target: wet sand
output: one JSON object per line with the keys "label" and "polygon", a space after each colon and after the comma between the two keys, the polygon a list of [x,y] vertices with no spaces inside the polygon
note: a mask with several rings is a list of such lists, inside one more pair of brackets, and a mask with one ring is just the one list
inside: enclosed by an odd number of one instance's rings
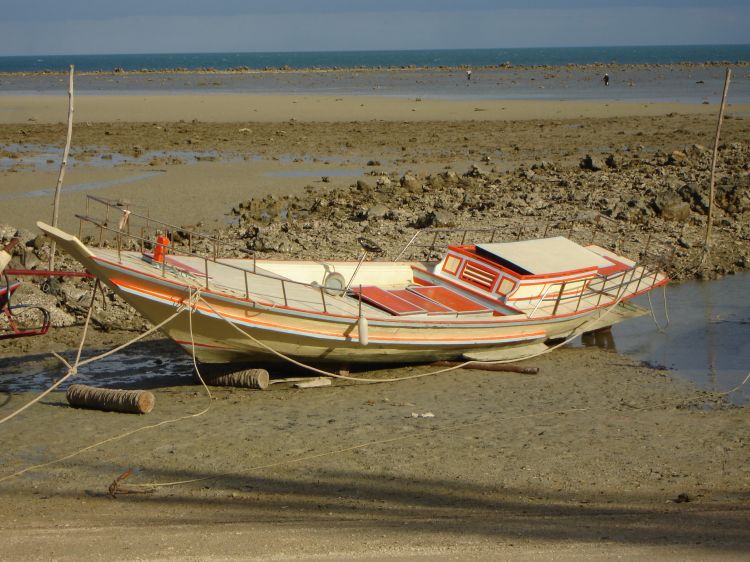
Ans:
{"label": "wet sand", "polygon": [[[186,93],[174,96],[146,94],[140,95],[86,95],[77,97],[75,103],[75,118],[77,122],[127,122],[198,121],[233,123],[249,122],[283,122],[291,120],[305,122],[396,121],[506,121],[510,120],[592,118],[665,115],[669,113],[715,115],[717,110],[714,104],[704,104],[603,100],[509,100],[487,99],[439,99],[352,95],[345,96],[287,95],[195,94]],[[0,123],[54,123],[67,121],[67,96],[51,95],[30,96],[0,95]],[[730,111],[746,115],[750,110],[749,104],[734,104]]]}
{"label": "wet sand", "polygon": [[[694,144],[712,146],[717,109],[714,105],[613,102],[549,102],[541,101],[413,100],[359,96],[346,98],[279,96],[182,95],[178,96],[85,96],[78,100],[71,153],[75,162],[67,170],[61,213],[62,227],[76,228],[72,215],[85,207],[85,193],[136,202],[168,221],[185,225],[201,222],[209,229],[225,224],[232,206],[255,195],[299,193],[306,185],[322,185],[322,176],[327,176],[326,188],[347,188],[360,176],[374,172],[395,173],[435,173],[450,168],[460,173],[477,162],[504,170],[545,161],[575,165],[585,155],[623,151],[648,154],[683,149]],[[14,225],[33,230],[36,220],[48,218],[64,140],[67,105],[66,97],[0,96],[0,148],[0,158],[12,156],[1,169],[3,215],[13,217]],[[745,142],[750,132],[750,106],[732,106],[721,135],[724,143]],[[46,151],[42,166],[24,161]]]}
{"label": "wet sand", "polygon": [[[746,410],[741,408],[703,408],[713,397],[608,351],[588,348],[563,350],[530,362],[541,369],[538,375],[469,371],[392,384],[367,385],[338,382],[331,388],[302,391],[274,384],[268,392],[214,388],[211,401],[186,373],[155,382],[156,409],[147,417],[71,409],[58,392],[4,426],[3,475],[64,456],[93,443],[211,407],[204,415],[136,433],[60,462],[0,483],[7,515],[0,530],[6,553],[14,559],[45,557],[64,559],[96,558],[114,550],[120,559],[306,559],[311,556],[364,559],[452,559],[459,557],[530,559],[561,547],[571,560],[588,553],[597,559],[652,557],[671,559],[732,559],[748,546]],[[135,471],[122,485],[198,480],[159,488],[148,494],[107,495],[107,487],[129,468]],[[177,352],[170,343],[137,344],[167,360]],[[32,393],[6,395],[3,414],[26,402]],[[398,374],[425,372],[427,367],[399,369]],[[386,378],[397,373],[382,370],[374,375]],[[110,334],[107,341],[117,341],[126,335]]]}
{"label": "wet sand", "polygon": [[[215,388],[211,401],[184,371],[155,379],[156,410],[145,417],[71,409],[57,392],[1,427],[0,479],[34,464],[49,462],[113,436],[210,408],[206,414],[133,434],[40,469],[0,482],[6,516],[0,526],[4,555],[12,559],[310,559],[566,559],[737,559],[749,547],[747,409],[724,406],[719,398],[608,350],[582,348],[561,350],[530,362],[541,370],[538,376],[470,371],[399,383],[371,385],[338,383],[331,388],[301,391],[274,384],[269,392]],[[285,115],[295,99],[283,99],[260,118],[238,99],[205,96],[223,107],[201,110],[201,97],[156,97],[147,99],[82,98],[73,146],[91,157],[70,170],[65,185],[122,178],[145,171],[164,170],[139,182],[97,189],[99,195],[134,199],[181,223],[221,224],[233,206],[262,189],[281,195],[310,184],[346,188],[353,177],[268,176],[267,171],[367,170],[370,159],[389,171],[461,169],[489,154],[499,167],[543,160],[575,162],[584,154],[624,145],[666,151],[696,143],[711,145],[716,107],[565,104],[520,102],[509,121],[498,104],[475,112],[484,102],[440,102],[424,111],[424,102],[362,98],[345,102],[305,98],[304,111]],[[7,118],[9,98],[1,98],[0,144],[62,144],[65,100],[26,98],[10,123]],[[81,326],[37,338],[1,343],[0,360],[13,362],[22,378],[25,364],[52,350],[73,352]],[[104,155],[176,150],[221,153],[221,160],[139,163],[94,169],[92,162]],[[57,173],[19,166],[1,171],[2,195],[52,187]],[[3,199],[1,221],[27,227],[50,210],[47,197]],[[136,471],[122,485],[202,479],[188,484],[161,487],[149,494],[107,495],[109,483],[128,469]],[[723,142],[747,141],[748,121],[738,116],[725,122]],[[179,353],[172,344],[158,339],[137,345],[167,363]],[[93,331],[91,346],[105,348],[129,339],[134,333]],[[0,394],[0,416],[12,412],[35,393]],[[62,215],[80,207],[82,190],[66,196]]]}

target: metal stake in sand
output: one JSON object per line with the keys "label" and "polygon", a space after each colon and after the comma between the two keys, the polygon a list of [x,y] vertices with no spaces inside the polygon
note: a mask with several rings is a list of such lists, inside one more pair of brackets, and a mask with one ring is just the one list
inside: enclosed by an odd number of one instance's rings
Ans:
{"label": "metal stake in sand", "polygon": [[731,78],[731,69],[727,67],[724,86],[718,119],[714,146],[710,177],[710,182],[709,205],[706,230],[702,259],[700,264],[704,263],[710,251],[711,236],[712,232],[715,185],[715,170],[718,152],[720,134],[729,86]]}
{"label": "metal stake in sand", "polygon": [[[58,227],[59,204],[62,186],[65,174],[72,136],[72,132],[74,105],[73,89],[74,75],[74,65],[70,65],[69,86],[68,92],[69,100],[68,122],[67,131],[66,143],[64,151],[54,197],[53,209],[52,226]],[[56,242],[53,240],[51,245],[49,265],[49,270],[54,271],[54,263],[56,246]]]}

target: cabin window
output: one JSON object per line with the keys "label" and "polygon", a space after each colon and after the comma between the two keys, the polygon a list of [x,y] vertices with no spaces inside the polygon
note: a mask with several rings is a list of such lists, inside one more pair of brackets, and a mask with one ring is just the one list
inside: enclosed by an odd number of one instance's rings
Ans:
{"label": "cabin window", "polygon": [[443,268],[443,270],[448,273],[455,275],[458,270],[461,263],[460,259],[452,255],[447,255]]}
{"label": "cabin window", "polygon": [[506,295],[514,288],[515,284],[511,279],[507,277],[503,277],[500,282],[498,288],[496,292],[502,295]]}

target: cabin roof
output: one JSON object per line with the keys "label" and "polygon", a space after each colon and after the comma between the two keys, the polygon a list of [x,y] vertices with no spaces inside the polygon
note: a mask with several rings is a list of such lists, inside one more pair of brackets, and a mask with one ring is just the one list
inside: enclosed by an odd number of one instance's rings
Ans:
{"label": "cabin roof", "polygon": [[541,239],[512,242],[476,244],[477,252],[499,262],[504,265],[522,274],[540,275],[607,267],[613,265],[610,261],[588,249],[563,237],[553,237]]}

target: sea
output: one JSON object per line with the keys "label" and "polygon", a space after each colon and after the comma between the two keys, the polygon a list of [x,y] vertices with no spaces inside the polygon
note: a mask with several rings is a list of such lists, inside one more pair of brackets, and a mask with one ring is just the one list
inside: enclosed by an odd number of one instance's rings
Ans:
{"label": "sea", "polygon": [[[0,95],[66,95],[69,65],[76,67],[76,95],[148,95],[213,94],[307,95],[345,96],[368,95],[441,99],[467,99],[580,100],[607,99],[645,102],[718,103],[723,87],[726,66],[736,68],[729,104],[750,104],[750,45],[704,45],[696,46],[668,46],[373,51],[233,53],[77,55],[0,57]],[[604,72],[610,75],[609,87],[602,89]],[[471,81],[466,75],[471,68]]]}
{"label": "sea", "polygon": [[183,70],[279,69],[398,68],[482,67],[498,65],[529,66],[549,66],[600,64],[664,64],[720,62],[731,64],[750,61],[750,45],[693,45],[574,47],[408,50],[289,52],[175,53],[21,56],[0,56],[0,72],[65,72],[72,63],[79,72],[112,71],[119,68],[126,71],[149,70]]}
{"label": "sea", "polygon": [[750,60],[750,44],[744,45],[682,45],[590,47],[551,47],[512,49],[442,49],[363,51],[264,52],[246,53],[154,53],[98,55],[61,55],[0,57],[0,72],[64,72],[72,63],[79,72],[111,71],[116,69],[129,70],[183,70],[278,69],[399,68],[419,67],[426,68],[508,65],[525,66],[584,64],[664,64],[720,62],[731,64]]}

